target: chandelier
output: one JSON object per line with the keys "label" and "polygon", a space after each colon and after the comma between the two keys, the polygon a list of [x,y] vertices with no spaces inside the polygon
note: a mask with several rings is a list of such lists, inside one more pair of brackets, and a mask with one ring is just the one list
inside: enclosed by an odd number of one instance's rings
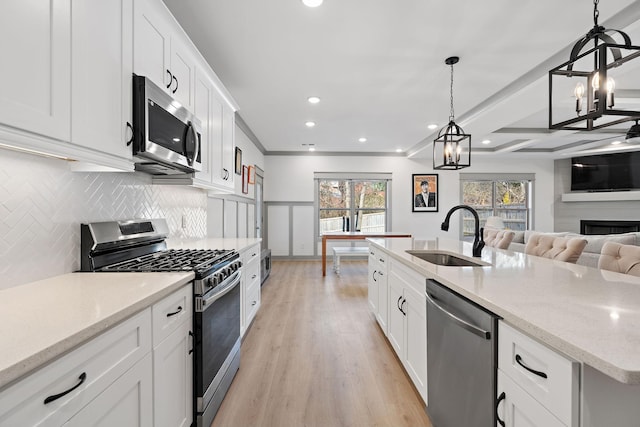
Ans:
{"label": "chandelier", "polygon": [[[549,71],[549,129],[578,130],[590,131],[625,122],[640,119],[640,111],[633,110],[637,105],[626,104],[615,99],[616,81],[624,82],[625,77],[621,68],[623,64],[640,56],[640,47],[632,45],[629,36],[623,32],[598,25],[599,12],[598,7],[599,0],[594,0],[594,27],[574,45],[568,61]],[[594,47],[582,52],[592,41]],[[613,38],[616,34],[623,41],[619,43]]]}
{"label": "chandelier", "polygon": [[450,110],[449,123],[445,127],[441,129],[433,144],[433,169],[456,170],[470,166],[471,142],[471,134],[465,134],[462,128],[455,123],[453,95],[453,65],[459,62],[459,57],[454,56],[446,59],[444,63],[451,67],[450,90]]}

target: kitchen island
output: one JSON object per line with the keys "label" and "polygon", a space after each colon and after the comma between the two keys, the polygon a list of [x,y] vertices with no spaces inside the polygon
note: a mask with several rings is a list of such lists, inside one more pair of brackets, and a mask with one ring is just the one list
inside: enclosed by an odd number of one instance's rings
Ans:
{"label": "kitchen island", "polygon": [[[612,272],[545,259],[511,251],[484,248],[481,258],[473,258],[471,244],[448,239],[419,240],[397,239],[369,239],[372,250],[384,252],[392,267],[394,263],[407,267],[425,279],[433,279],[502,318],[501,322],[579,364],[581,378],[575,383],[579,389],[581,415],[570,425],[593,426],[603,425],[598,417],[610,416],[612,410],[622,417],[618,423],[614,422],[607,425],[636,425],[640,412],[637,403],[640,399],[640,295],[640,278]],[[475,267],[442,266],[430,263],[409,254],[407,250],[420,250],[446,252],[487,265]]]}

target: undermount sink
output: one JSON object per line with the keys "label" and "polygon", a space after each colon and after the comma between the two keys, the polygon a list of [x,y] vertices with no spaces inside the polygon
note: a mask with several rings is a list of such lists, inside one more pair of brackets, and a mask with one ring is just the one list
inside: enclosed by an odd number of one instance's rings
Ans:
{"label": "undermount sink", "polygon": [[477,262],[462,258],[450,253],[437,251],[419,250],[406,250],[407,253],[430,263],[443,266],[454,266],[463,267],[467,266],[476,267],[480,267],[490,265],[481,261]]}

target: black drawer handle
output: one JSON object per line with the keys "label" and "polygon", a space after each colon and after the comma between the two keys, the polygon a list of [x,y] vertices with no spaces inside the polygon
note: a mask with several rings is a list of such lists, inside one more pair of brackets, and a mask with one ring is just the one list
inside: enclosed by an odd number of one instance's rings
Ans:
{"label": "black drawer handle", "polygon": [[252,304],[252,306],[255,306],[257,303],[257,301],[253,301]]}
{"label": "black drawer handle", "polygon": [[66,395],[76,389],[81,385],[83,384],[86,379],[86,374],[84,371],[79,377],[79,383],[67,390],[58,394],[49,396],[44,400],[44,404],[47,404],[56,400]]}
{"label": "black drawer handle", "polygon": [[182,311],[182,307],[180,306],[178,306],[177,311],[166,314],[168,315],[165,316],[169,317],[173,316],[181,312]]}
{"label": "black drawer handle", "polygon": [[521,356],[518,354],[516,354],[515,359],[518,364],[528,371],[536,375],[546,379],[548,378],[547,374],[541,371],[534,370],[530,368],[523,364]]}
{"label": "black drawer handle", "polygon": [[502,400],[504,400],[506,397],[505,392],[502,392],[499,397],[496,404],[496,419],[499,424],[503,427],[505,427],[505,423],[504,421],[500,419],[498,412],[498,408]]}
{"label": "black drawer handle", "polygon": [[253,274],[251,279],[254,279],[258,276],[254,274],[254,276]]}
{"label": "black drawer handle", "polygon": [[372,274],[372,280],[375,282],[377,282],[376,277],[375,277],[378,272],[377,270],[374,270]]}

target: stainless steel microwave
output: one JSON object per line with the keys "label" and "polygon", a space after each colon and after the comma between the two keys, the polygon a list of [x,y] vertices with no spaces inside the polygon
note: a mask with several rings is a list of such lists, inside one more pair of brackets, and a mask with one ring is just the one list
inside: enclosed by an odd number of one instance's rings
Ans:
{"label": "stainless steel microwave", "polygon": [[136,170],[156,175],[169,175],[190,173],[202,170],[201,153],[201,136],[202,132],[200,121],[189,111],[146,77],[133,75],[133,153]]}

